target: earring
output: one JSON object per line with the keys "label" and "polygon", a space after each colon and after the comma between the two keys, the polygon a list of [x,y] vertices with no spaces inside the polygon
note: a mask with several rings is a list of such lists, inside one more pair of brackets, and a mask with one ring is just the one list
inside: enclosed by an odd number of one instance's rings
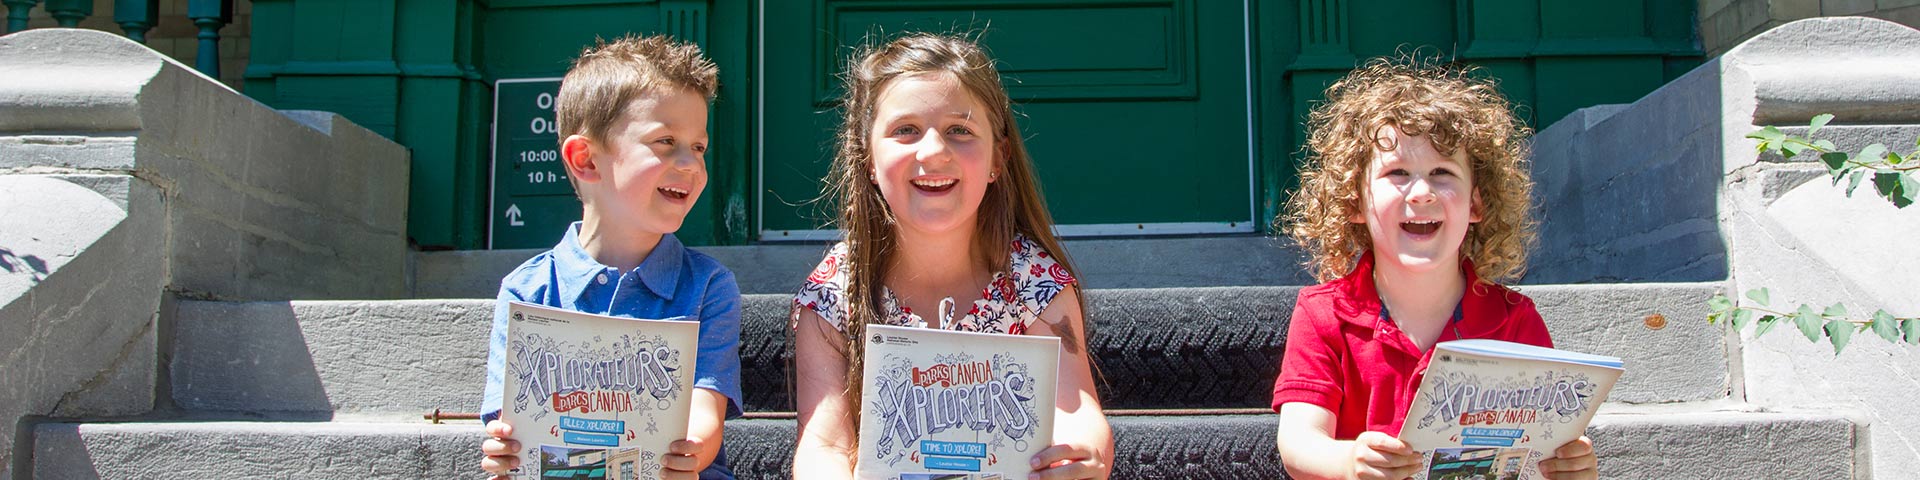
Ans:
{"label": "earring", "polygon": [[998,174],[997,170],[992,172],[990,172],[990,181],[992,181],[997,180]]}

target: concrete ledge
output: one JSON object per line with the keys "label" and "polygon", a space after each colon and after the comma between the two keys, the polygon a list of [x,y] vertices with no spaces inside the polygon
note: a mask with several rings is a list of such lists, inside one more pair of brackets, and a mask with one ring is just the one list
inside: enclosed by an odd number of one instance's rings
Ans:
{"label": "concrete ledge", "polygon": [[[307,478],[478,478],[478,445],[482,437],[477,424],[445,425],[379,423],[217,423],[43,424],[36,428],[34,475],[41,479],[302,477]],[[1602,478],[1851,478],[1853,471],[1855,425],[1838,415],[1691,410],[1662,413],[1600,413],[1588,433],[1596,443]],[[1110,417],[1116,440],[1115,478],[1285,478],[1272,442],[1277,415],[1172,415]],[[795,426],[793,420],[735,420],[727,423],[726,446],[731,466],[742,479],[787,478],[792,452]]]}
{"label": "concrete ledge", "polygon": [[484,382],[484,366],[493,308],[491,300],[435,301],[406,301],[376,302],[260,302],[240,303],[183,301],[178,305],[171,366],[173,402],[186,410],[328,418],[334,412],[375,412],[416,415],[438,408],[453,411],[477,411]]}
{"label": "concrete ledge", "polygon": [[1860,427],[1842,415],[1826,413],[1781,413],[1725,411],[1609,414],[1602,410],[1588,430],[1600,459],[1601,478],[1720,478],[1831,479],[1872,478],[1856,467],[1856,456],[1863,456],[1864,443],[1856,443]]}
{"label": "concrete ledge", "polygon": [[[477,411],[492,311],[492,300],[410,300],[351,302],[180,302],[171,366],[174,403],[185,410],[328,419],[336,412],[417,415],[430,410]],[[1088,291],[1089,306],[1095,326],[1091,349],[1107,382],[1103,392],[1108,408],[1263,408],[1269,403],[1297,287],[1216,287],[1156,289],[1099,289]],[[1725,398],[1728,387],[1727,353],[1719,329],[1704,322],[1704,301],[1718,284],[1532,286],[1522,289],[1535,298],[1560,344],[1569,349],[1622,356],[1630,372],[1611,395],[1621,402],[1678,402]],[[745,298],[742,349],[744,405],[749,411],[784,411],[792,408],[787,372],[791,342],[786,323],[791,298],[785,295],[750,295]],[[1649,330],[1642,319],[1652,312],[1668,317],[1665,329]]]}
{"label": "concrete ledge", "polygon": [[1757,105],[1753,119],[1755,124],[1802,122],[1820,113],[1833,113],[1844,121],[1913,123],[1920,120],[1920,71],[1911,67],[1920,63],[1920,31],[1894,22],[1860,17],[1836,17],[1800,20],[1769,30],[1730,50],[1722,56],[1727,67],[1742,69],[1751,80],[1751,95]]}
{"label": "concrete ledge", "polygon": [[[1088,288],[1130,288],[1311,285],[1315,283],[1301,266],[1302,257],[1297,248],[1284,240],[1257,236],[1227,237],[1106,239],[1067,239],[1064,247]],[[414,252],[415,271],[413,293],[414,298],[495,298],[501,277],[543,249],[518,250]],[[793,294],[831,245],[823,244],[770,244],[746,246],[694,247],[730,267],[744,294]]]}
{"label": "concrete ledge", "polygon": [[149,235],[167,265],[169,289],[199,296],[234,299],[337,298],[393,298],[406,296],[408,153],[404,147],[328,112],[301,112],[289,115],[276,111],[150,49],[113,34],[93,30],[39,29],[0,37],[0,71],[17,72],[0,81],[0,172],[133,175],[165,193],[164,229]]}
{"label": "concrete ledge", "polygon": [[[1621,357],[1626,363],[1626,371],[1609,397],[1609,401],[1627,403],[1664,403],[1727,399],[1731,390],[1730,354],[1724,326],[1706,323],[1707,300],[1722,289],[1721,283],[1687,283],[1683,284],[1625,284],[1521,286],[1518,290],[1534,299],[1559,349]],[[1665,325],[1648,325],[1649,315],[1660,315]]]}
{"label": "concrete ledge", "polygon": [[37,175],[0,175],[0,320],[0,426],[0,479],[9,478],[15,454],[24,452],[29,439],[15,437],[21,419],[42,416],[100,416],[140,414],[152,409],[155,400],[156,312],[161,308],[165,269],[162,260],[148,253],[161,224],[162,196],[155,188],[124,175],[91,176],[81,182],[121,194],[117,199],[60,178]]}

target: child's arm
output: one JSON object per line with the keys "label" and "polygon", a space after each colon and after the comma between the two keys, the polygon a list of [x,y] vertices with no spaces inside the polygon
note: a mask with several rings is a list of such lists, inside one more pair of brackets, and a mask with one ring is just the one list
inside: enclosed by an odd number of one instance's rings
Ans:
{"label": "child's arm", "polygon": [[686,438],[672,442],[662,460],[662,478],[698,478],[698,473],[709,467],[722,448],[725,420],[736,407],[733,399],[740,395],[740,362],[738,354],[741,312],[741,297],[735,278],[730,271],[721,268],[710,278],[700,311],[698,355],[695,366],[695,379]]}
{"label": "child's arm", "polygon": [[1336,415],[1321,406],[1300,402],[1282,404],[1276,442],[1282,461],[1290,476],[1299,480],[1374,479],[1404,479],[1416,473],[1420,466],[1420,458],[1404,443],[1390,435],[1372,431],[1365,432],[1353,441],[1334,440],[1332,434],[1336,421]]}
{"label": "child's arm", "polygon": [[1582,436],[1574,441],[1569,442],[1555,450],[1554,458],[1541,462],[1539,468],[1546,478],[1553,480],[1590,480],[1597,479],[1597,458],[1594,452],[1591,440],[1586,436]]}
{"label": "child's arm", "polygon": [[481,409],[487,439],[482,442],[483,470],[502,478],[519,463],[519,443],[511,439],[511,428],[503,421],[498,418],[503,404],[505,358],[507,345],[506,333],[509,302],[520,298],[503,285],[497,296],[495,309],[489,340],[486,380]]}
{"label": "child's arm", "polygon": [[846,373],[848,363],[843,336],[813,310],[801,308],[794,328],[795,346],[796,399],[798,414],[798,435],[793,464],[793,478],[808,479],[852,479],[857,453],[857,428],[852,407],[845,398],[848,380]]}
{"label": "child's arm", "polygon": [[694,388],[692,396],[693,400],[686,439],[676,440],[669,445],[668,452],[662,459],[662,479],[697,479],[700,472],[708,467],[719,453],[722,444],[724,419],[728,408],[729,400],[726,396],[706,388]]}
{"label": "child's arm", "polygon": [[1054,428],[1054,445],[1037,453],[1030,461],[1041,479],[1106,479],[1110,473],[1113,460],[1114,441],[1098,397],[1087,352],[1085,319],[1077,297],[1077,288],[1066,288],[1059,293],[1031,325],[1028,334],[1061,337],[1060,376],[1056,390],[1056,412]]}

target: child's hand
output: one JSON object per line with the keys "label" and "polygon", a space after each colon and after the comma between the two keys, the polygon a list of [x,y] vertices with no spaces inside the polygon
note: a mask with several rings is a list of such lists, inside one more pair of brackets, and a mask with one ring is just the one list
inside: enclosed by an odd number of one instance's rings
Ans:
{"label": "child's hand", "polygon": [[699,461],[696,456],[702,449],[703,440],[696,438],[689,438],[675,441],[669,445],[667,453],[662,458],[661,480],[694,479],[699,478]]}
{"label": "child's hand", "polygon": [[505,479],[509,471],[517,466],[519,462],[518,453],[520,446],[519,442],[511,439],[512,429],[509,425],[499,420],[494,420],[487,424],[485,430],[489,438],[482,442],[482,453],[486,456],[482,461],[482,469],[494,475],[496,479]]}
{"label": "child's hand", "polygon": [[1539,469],[1546,478],[1554,480],[1586,480],[1597,479],[1597,458],[1593,449],[1591,440],[1585,435],[1556,449],[1553,458],[1540,462]]}
{"label": "child's hand", "polygon": [[1039,452],[1031,458],[1030,463],[1035,472],[1029,475],[1028,480],[1069,480],[1088,479],[1105,480],[1109,470],[1102,460],[1103,456],[1092,447],[1080,445],[1056,444]]}
{"label": "child's hand", "polygon": [[1353,464],[1350,478],[1361,480],[1403,480],[1415,474],[1421,465],[1421,458],[1401,440],[1381,432],[1367,431],[1359,435],[1353,442],[1351,453]]}

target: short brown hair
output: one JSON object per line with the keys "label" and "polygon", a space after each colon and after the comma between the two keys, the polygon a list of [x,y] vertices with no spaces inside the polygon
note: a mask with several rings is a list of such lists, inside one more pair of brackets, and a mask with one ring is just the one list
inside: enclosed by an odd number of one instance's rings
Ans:
{"label": "short brown hair", "polygon": [[1322,282],[1347,274],[1360,256],[1373,248],[1367,227],[1348,221],[1359,209],[1367,173],[1374,151],[1392,146],[1379,145],[1375,135],[1384,127],[1392,126],[1409,136],[1426,135],[1436,150],[1449,155],[1464,148],[1482,220],[1469,228],[1460,253],[1475,264],[1475,274],[1488,283],[1517,279],[1524,270],[1527,250],[1534,237],[1530,206],[1531,187],[1525,140],[1532,132],[1513,115],[1510,102],[1498,92],[1493,82],[1473,77],[1475,69],[1416,58],[1375,58],[1326,89],[1326,101],[1313,108],[1308,119],[1308,155],[1299,172],[1301,186],[1275,223],[1306,251],[1308,270]]}
{"label": "short brown hair", "polygon": [[610,42],[597,39],[595,45],[584,49],[563,78],[556,104],[556,115],[560,141],[571,135],[582,135],[598,140],[605,139],[611,130],[624,116],[627,105],[643,94],[682,89],[696,93],[711,101],[717,91],[717,67],[703,56],[698,46],[659,35],[641,37],[629,35]]}

